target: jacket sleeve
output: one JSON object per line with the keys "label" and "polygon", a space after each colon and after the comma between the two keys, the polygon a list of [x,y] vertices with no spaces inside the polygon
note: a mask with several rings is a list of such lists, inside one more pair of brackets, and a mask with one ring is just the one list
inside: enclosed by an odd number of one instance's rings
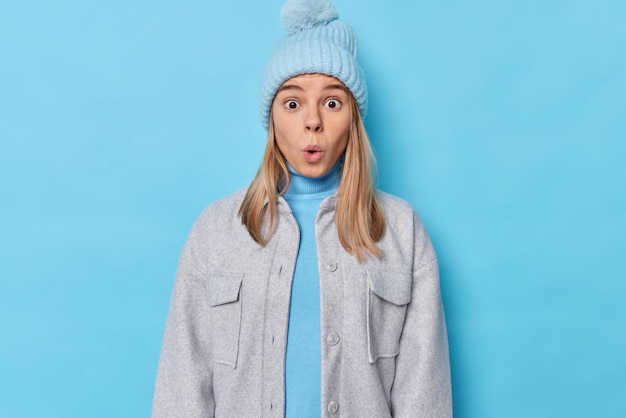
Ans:
{"label": "jacket sleeve", "polygon": [[211,347],[207,290],[203,280],[205,276],[199,267],[198,256],[201,252],[198,238],[200,234],[193,228],[180,257],[174,288],[171,299],[158,368],[153,401],[152,418],[169,417],[213,417],[215,408],[212,383],[213,363],[211,356]]}
{"label": "jacket sleeve", "polygon": [[420,220],[415,215],[414,224],[415,247],[414,256],[412,298],[407,307],[407,312],[400,342],[400,349],[396,361],[396,373],[391,393],[392,415],[397,418],[420,417],[437,418],[452,417],[451,383],[447,334],[440,290],[438,264],[433,248]]}

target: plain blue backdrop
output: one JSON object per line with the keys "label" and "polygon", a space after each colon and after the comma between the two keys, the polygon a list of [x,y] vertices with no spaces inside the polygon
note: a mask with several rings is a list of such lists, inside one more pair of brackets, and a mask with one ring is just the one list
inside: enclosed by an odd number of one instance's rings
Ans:
{"label": "plain blue backdrop", "polygon": [[[379,187],[409,200],[425,220],[439,254],[451,349],[455,414],[457,418],[625,417],[626,381],[626,77],[626,3],[619,0],[433,1],[335,0],[338,11],[359,35],[361,61],[369,81],[370,111],[366,123],[379,160]],[[283,33],[278,18],[282,0],[229,2],[175,1],[0,0],[0,417],[147,417],[178,254],[193,221],[207,203],[248,185],[260,161],[266,135],[257,117],[257,92],[260,74],[273,45]]]}

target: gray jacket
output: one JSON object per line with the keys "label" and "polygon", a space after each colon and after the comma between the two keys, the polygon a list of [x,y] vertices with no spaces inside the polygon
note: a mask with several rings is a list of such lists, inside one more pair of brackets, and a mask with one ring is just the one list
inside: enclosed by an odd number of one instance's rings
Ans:
{"label": "gray jacket", "polygon": [[[264,248],[251,239],[237,214],[243,195],[243,191],[210,204],[194,224],[181,255],[163,342],[154,395],[152,417],[284,417],[285,387],[285,356],[291,285],[299,242],[299,229],[286,200],[279,198],[279,215],[275,233]],[[384,256],[359,263],[339,243],[335,222],[335,195],[324,200],[317,215],[315,227],[319,267],[321,318],[321,383],[322,417],[452,417],[450,374],[446,328],[440,293],[437,260],[429,238],[419,218],[408,203],[391,195],[379,193],[388,228],[379,244]]]}

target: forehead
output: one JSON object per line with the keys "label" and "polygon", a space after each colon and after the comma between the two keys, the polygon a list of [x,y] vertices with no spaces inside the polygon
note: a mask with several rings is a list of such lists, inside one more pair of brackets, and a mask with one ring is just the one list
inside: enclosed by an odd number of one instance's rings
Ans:
{"label": "forehead", "polygon": [[336,89],[345,91],[347,94],[347,89],[341,81],[334,77],[323,74],[316,74],[302,74],[291,78],[285,81],[278,90],[279,93],[284,90],[289,90],[293,89],[302,90],[321,90]]}

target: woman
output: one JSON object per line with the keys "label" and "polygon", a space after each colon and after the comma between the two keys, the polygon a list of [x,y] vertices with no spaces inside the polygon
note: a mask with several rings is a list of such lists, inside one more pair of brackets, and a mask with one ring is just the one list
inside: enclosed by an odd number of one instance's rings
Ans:
{"label": "woman", "polygon": [[333,416],[358,417],[451,417],[450,377],[446,330],[440,294],[436,255],[419,218],[406,202],[373,189],[371,169],[371,149],[362,121],[368,104],[364,74],[356,60],[356,39],[350,27],[339,20],[329,0],[291,0],[284,6],[282,16],[288,34],[279,42],[264,72],[261,95],[262,119],[269,132],[263,163],[249,188],[209,205],[194,224],[182,253],[168,318],[155,390],[153,417],[254,417],[269,416],[306,417]]}

